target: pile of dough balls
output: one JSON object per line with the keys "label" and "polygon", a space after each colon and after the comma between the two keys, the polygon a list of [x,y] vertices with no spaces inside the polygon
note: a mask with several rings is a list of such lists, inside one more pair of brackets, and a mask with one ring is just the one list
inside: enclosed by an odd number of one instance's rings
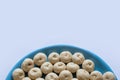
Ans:
{"label": "pile of dough balls", "polygon": [[64,51],[60,53],[60,54],[56,52],[53,52],[48,55],[48,58],[45,54],[45,53],[40,52],[35,55],[34,55],[33,59],[29,58],[27,58],[22,62],[21,67],[14,70],[12,76],[13,76],[13,80],[115,80],[115,77],[113,73],[108,71],[102,74],[100,71],[96,70],[95,69],[95,64],[92,60],[88,59],[85,59],[84,55],[82,53],[78,52],[76,52],[72,55],[73,54],[69,51]]}

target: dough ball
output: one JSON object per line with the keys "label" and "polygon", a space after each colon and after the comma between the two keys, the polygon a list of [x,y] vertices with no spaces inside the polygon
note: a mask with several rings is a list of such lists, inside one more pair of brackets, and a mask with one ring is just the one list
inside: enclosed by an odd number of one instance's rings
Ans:
{"label": "dough ball", "polygon": [[51,55],[48,56],[48,60],[53,64],[56,64],[54,63],[59,62],[59,54],[57,52],[53,52],[49,54]]}
{"label": "dough ball", "polygon": [[61,73],[59,75],[60,80],[72,80],[73,76],[71,72],[67,70],[65,70],[61,71]]}
{"label": "dough ball", "polygon": [[45,78],[45,80],[59,80],[59,79],[58,75],[52,72],[48,74],[47,74]]}
{"label": "dough ball", "polygon": [[72,56],[71,52],[67,51],[64,51],[60,53],[60,60],[65,63],[67,63],[71,62],[72,58]]}
{"label": "dough ball", "polygon": [[28,77],[26,77],[21,80],[32,80]]}
{"label": "dough ball", "polygon": [[78,71],[77,69],[76,75],[78,80],[89,80],[90,76],[88,72],[87,71],[83,69],[79,69]]}
{"label": "dough ball", "polygon": [[47,57],[44,53],[43,53],[39,53],[35,55],[33,59],[35,64],[38,66],[41,66],[45,61],[46,63]]}
{"label": "dough ball", "polygon": [[103,80],[115,80],[115,75],[111,72],[107,71],[109,72],[105,72],[103,75]]}
{"label": "dough ball", "polygon": [[28,75],[31,79],[35,79],[41,77],[42,75],[41,69],[37,67],[33,67],[35,68],[30,69],[28,73]]}
{"label": "dough ball", "polygon": [[102,75],[102,73],[98,71],[95,71],[91,72],[90,76],[90,80],[103,80]]}
{"label": "dough ball", "polygon": [[82,67],[82,68],[89,72],[90,72],[94,71],[94,67],[95,65],[93,61],[88,59],[87,59],[83,62]]}
{"label": "dough ball", "polygon": [[66,65],[62,62],[58,62],[54,64],[54,72],[59,73],[64,70],[66,69]]}
{"label": "dough ball", "polygon": [[36,78],[38,79],[34,79],[37,80],[44,80],[44,78]]}
{"label": "dough ball", "polygon": [[84,55],[82,53],[78,52],[77,52],[73,54],[72,59],[73,62],[79,65],[82,64],[85,59]]}
{"label": "dough ball", "polygon": [[80,68],[79,65],[76,64],[72,62],[71,62],[67,64],[67,70],[68,70],[72,73],[78,72],[76,71]]}
{"label": "dough ball", "polygon": [[12,76],[13,76],[13,80],[22,80],[25,76],[25,74],[23,70],[19,68],[18,68],[14,70]]}
{"label": "dough ball", "polygon": [[46,62],[42,64],[41,67],[41,71],[45,74],[47,74],[53,71],[53,66],[50,62]]}
{"label": "dough ball", "polygon": [[21,65],[21,68],[26,72],[27,72],[32,68],[34,67],[34,61],[32,59],[28,58],[26,58]]}
{"label": "dough ball", "polygon": [[73,78],[72,80],[79,80],[77,78]]}

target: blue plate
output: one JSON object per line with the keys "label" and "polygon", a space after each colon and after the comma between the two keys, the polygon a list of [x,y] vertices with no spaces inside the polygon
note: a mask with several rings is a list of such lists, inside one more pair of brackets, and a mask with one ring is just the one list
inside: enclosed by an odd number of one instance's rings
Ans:
{"label": "blue plate", "polygon": [[[55,51],[53,52],[58,52],[59,53],[63,51],[67,51],[65,50],[72,52],[70,53],[79,52],[83,53],[86,59],[92,59],[90,60],[94,61],[95,65],[95,70],[97,70],[103,73],[107,71],[109,71],[113,72],[109,66],[99,57],[95,55],[95,54],[91,52],[77,47],[65,45],[55,45],[57,46],[52,46],[40,49],[37,50],[29,54],[20,60],[13,68],[9,73],[7,77],[6,76],[6,80],[13,80],[12,77],[12,73],[16,68],[20,68],[21,63],[22,63],[25,58],[33,58],[33,56],[39,52],[43,52],[48,56],[51,52]],[[116,80],[118,80],[117,77]]]}

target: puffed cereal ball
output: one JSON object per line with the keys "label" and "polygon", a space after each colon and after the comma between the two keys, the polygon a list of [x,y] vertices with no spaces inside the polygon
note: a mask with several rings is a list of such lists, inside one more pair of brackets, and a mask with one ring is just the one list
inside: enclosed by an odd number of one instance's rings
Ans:
{"label": "puffed cereal ball", "polygon": [[82,64],[85,59],[84,55],[82,53],[78,52],[77,52],[73,54],[72,59],[73,62],[80,65],[81,64]]}
{"label": "puffed cereal ball", "polygon": [[28,77],[26,77],[21,80],[32,80]]}
{"label": "puffed cereal ball", "polygon": [[23,70],[19,68],[18,68],[14,70],[12,76],[13,76],[13,80],[22,80],[25,76],[25,74]]}
{"label": "puffed cereal ball", "polygon": [[79,80],[77,78],[73,78],[72,80]]}
{"label": "puffed cereal ball", "polygon": [[103,75],[103,80],[115,80],[115,77],[113,73],[108,71],[109,72],[105,72]]}
{"label": "puffed cereal ball", "polygon": [[72,73],[78,72],[76,71],[80,68],[79,65],[76,64],[72,62],[71,62],[67,64],[67,70],[68,70]]}
{"label": "puffed cereal ball", "polygon": [[31,79],[35,79],[41,77],[42,75],[41,69],[37,67],[33,67],[35,68],[30,69],[28,73],[28,75]]}
{"label": "puffed cereal ball", "polygon": [[53,71],[53,66],[50,62],[46,62],[42,64],[41,67],[41,71],[45,74],[47,74]]}
{"label": "puffed cereal ball", "polygon": [[48,56],[48,60],[53,64],[56,64],[54,63],[59,62],[59,57],[60,57],[58,53],[57,52],[53,52]]}
{"label": "puffed cereal ball", "polygon": [[36,78],[38,79],[34,79],[37,80],[44,80],[44,78]]}
{"label": "puffed cereal ball", "polygon": [[65,63],[67,63],[71,62],[72,58],[72,56],[71,52],[67,51],[64,51],[60,53],[60,60]]}
{"label": "puffed cereal ball", "polygon": [[21,68],[26,72],[27,72],[32,68],[34,67],[34,61],[32,59],[28,58],[26,58],[21,65]]}
{"label": "puffed cereal ball", "polygon": [[83,62],[82,67],[82,68],[89,72],[92,72],[94,69],[95,64],[94,63],[92,60],[87,59]]}
{"label": "puffed cereal ball", "polygon": [[73,76],[71,72],[67,70],[65,70],[61,71],[61,73],[59,75],[60,80],[72,80]]}
{"label": "puffed cereal ball", "polygon": [[77,69],[76,75],[78,80],[89,80],[90,76],[88,72],[87,71],[83,69],[79,69],[78,71]]}
{"label": "puffed cereal ball", "polygon": [[35,64],[38,66],[41,66],[45,61],[46,63],[47,57],[44,53],[39,52],[41,53],[36,54],[33,59]]}
{"label": "puffed cereal ball", "polygon": [[102,73],[98,71],[95,71],[91,72],[90,76],[90,80],[103,80],[102,75]]}
{"label": "puffed cereal ball", "polygon": [[64,70],[66,69],[66,65],[62,62],[58,62],[54,64],[54,69],[53,67],[54,71],[54,72],[59,73]]}
{"label": "puffed cereal ball", "polygon": [[59,80],[59,79],[58,75],[52,72],[48,74],[47,74],[45,78],[45,80]]}

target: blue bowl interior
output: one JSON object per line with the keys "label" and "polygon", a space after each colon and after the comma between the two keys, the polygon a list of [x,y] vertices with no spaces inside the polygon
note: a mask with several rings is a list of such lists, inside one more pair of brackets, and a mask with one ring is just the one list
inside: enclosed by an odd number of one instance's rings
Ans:
{"label": "blue bowl interior", "polygon": [[[33,58],[35,54],[39,53],[37,52],[42,52],[46,54],[47,56],[52,52],[58,52],[59,53],[63,51],[70,51],[72,54],[76,52],[80,52],[84,54],[82,55],[84,55],[86,59],[92,59],[90,60],[94,61],[95,65],[95,70],[97,70],[101,72],[102,73],[107,72],[105,71],[109,71],[113,72],[109,66],[100,58],[93,53],[83,49],[71,46],[63,45],[55,45],[57,46],[52,46],[40,49],[37,50],[29,54],[20,60],[13,68],[9,73],[7,77],[6,76],[6,80],[13,80],[12,77],[12,73],[16,68],[20,68],[21,64],[25,58]],[[75,74],[74,75],[75,77]],[[44,78],[44,75],[43,76]]]}

